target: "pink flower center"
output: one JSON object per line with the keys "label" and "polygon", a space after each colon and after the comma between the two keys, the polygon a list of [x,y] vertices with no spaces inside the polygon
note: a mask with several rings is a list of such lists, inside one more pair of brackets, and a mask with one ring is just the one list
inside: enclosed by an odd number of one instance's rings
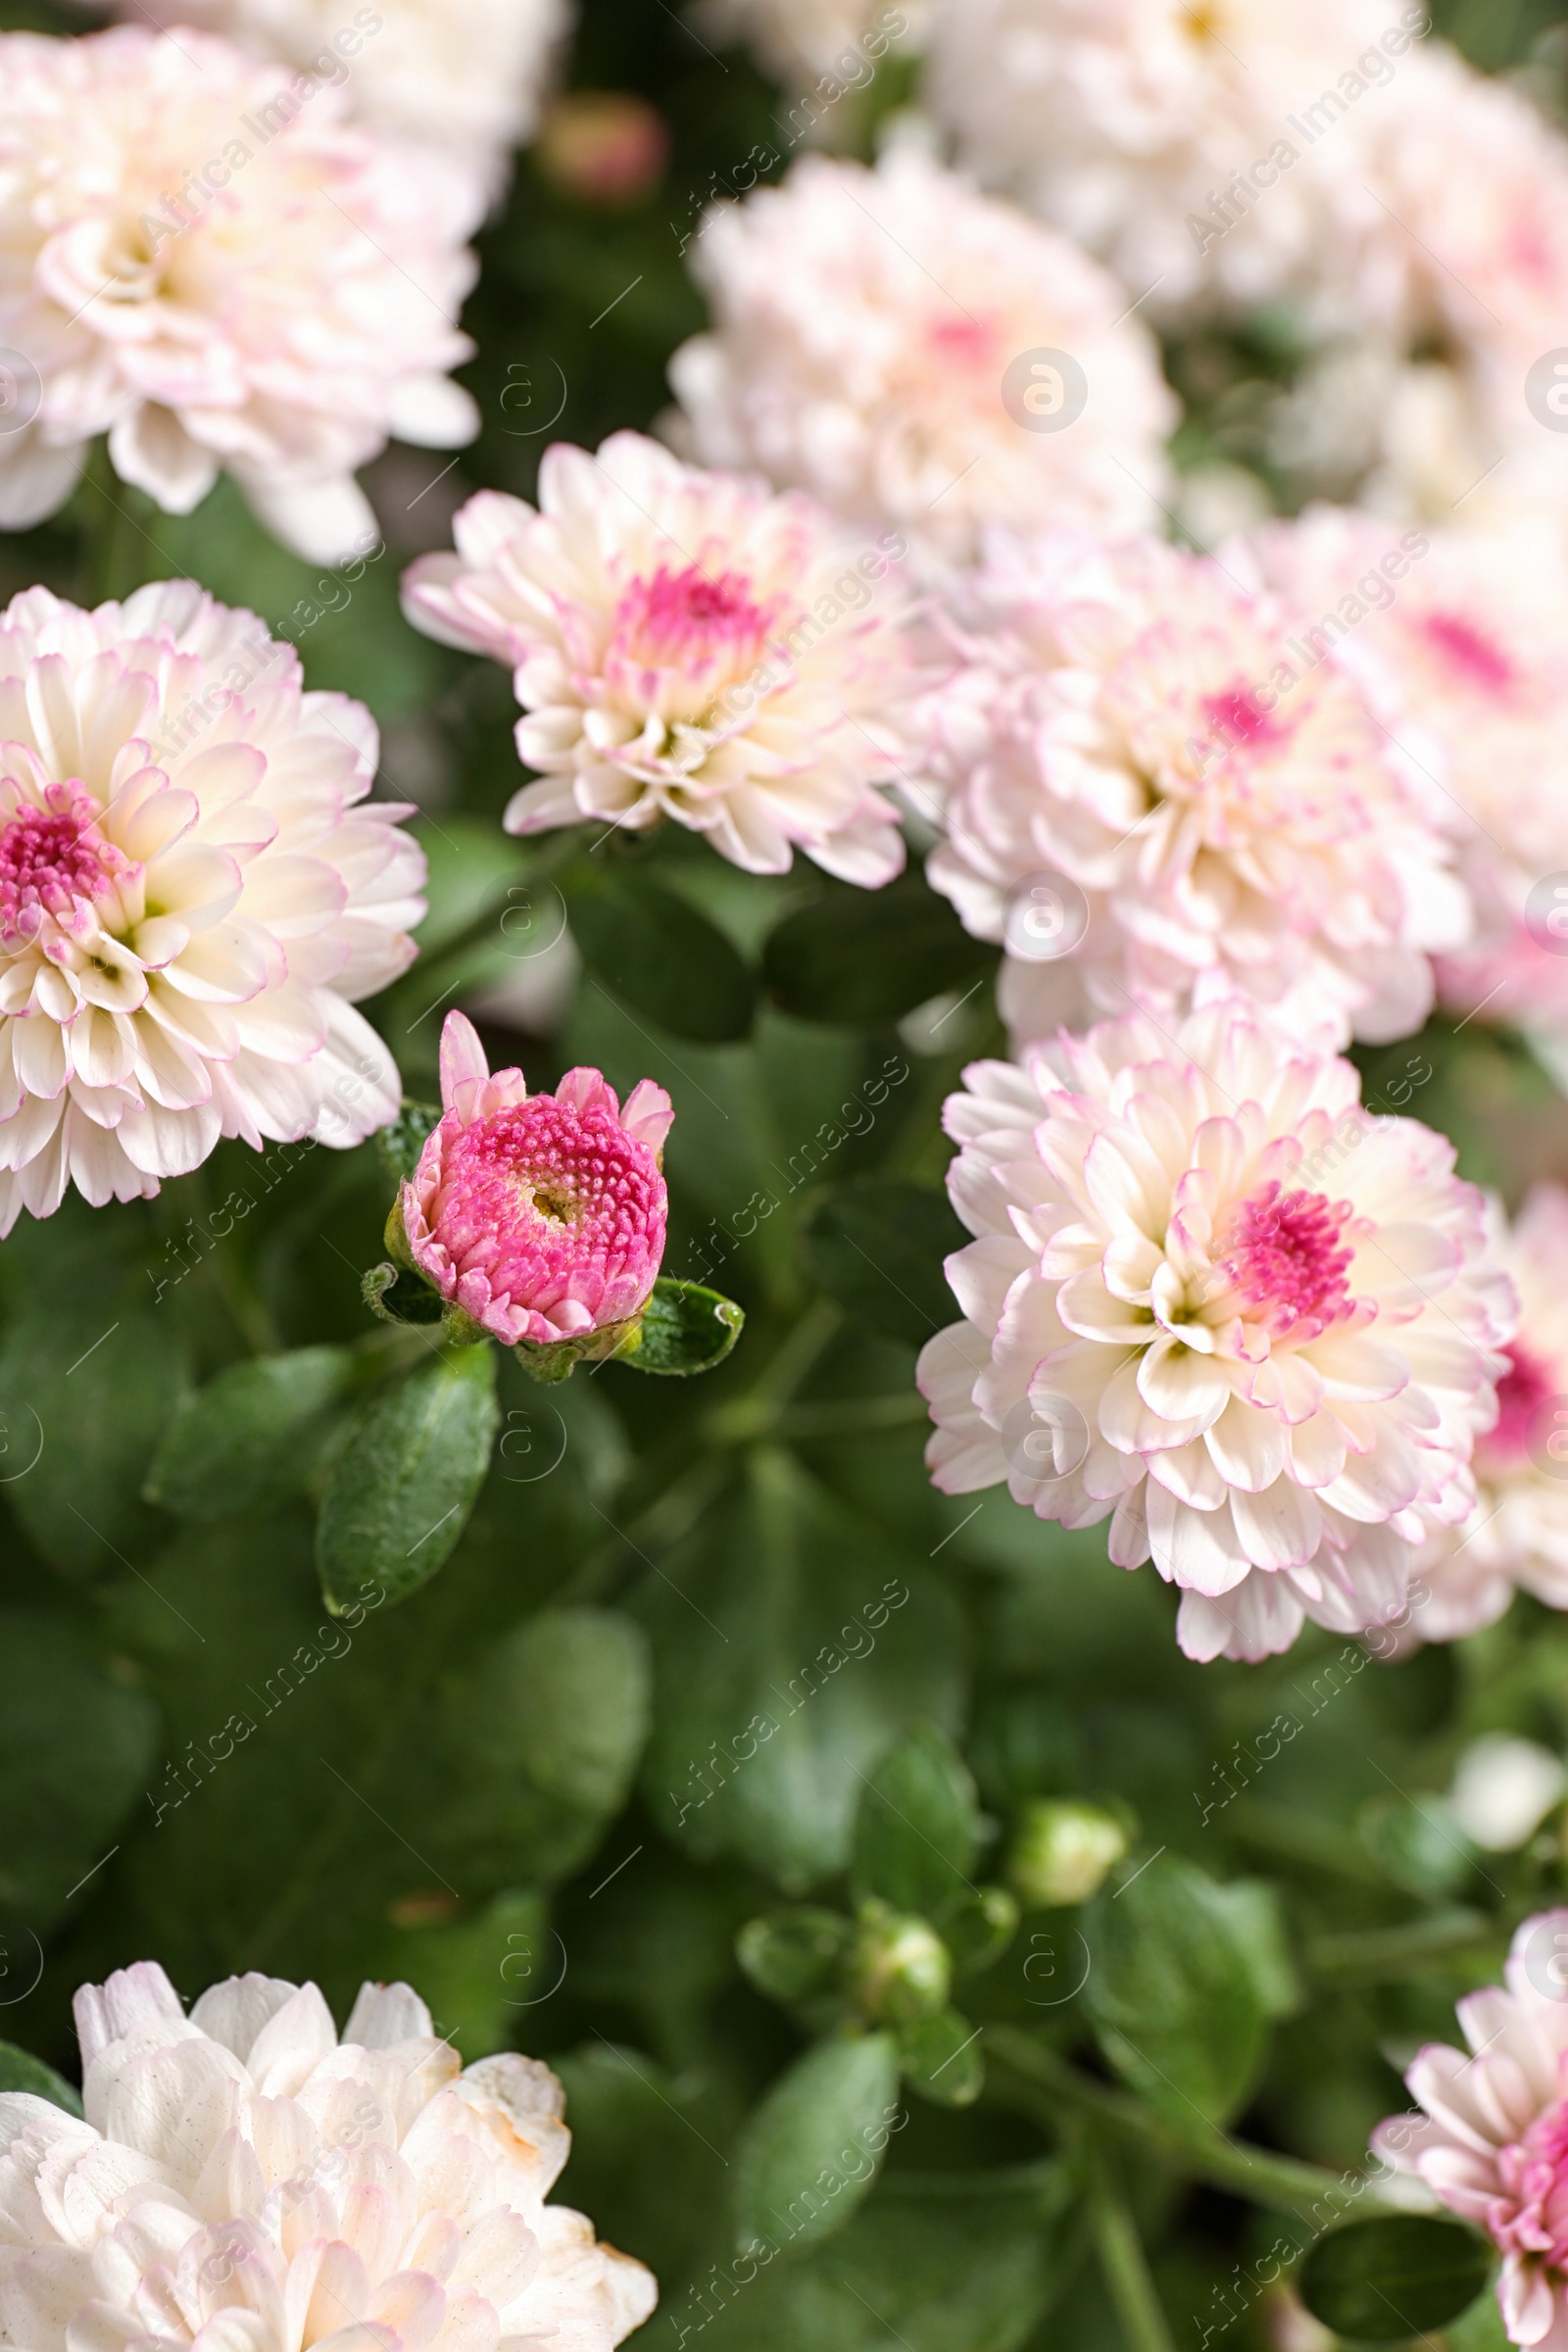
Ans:
{"label": "pink flower center", "polygon": [[977,317],[952,317],[945,314],[929,321],[926,331],[927,344],[936,357],[957,362],[976,369],[989,368],[999,353],[999,335],[994,323]]}
{"label": "pink flower center", "polygon": [[441,1191],[431,1222],[458,1272],[483,1272],[491,1295],[543,1310],[565,1298],[576,1298],[596,1316],[607,1296],[619,1316],[636,1310],[651,1286],[662,1253],[666,1209],[665,1187],[652,1151],[625,1131],[606,1103],[592,1103],[582,1110],[540,1094],[466,1126],[446,1147]]}
{"label": "pink flower center", "polygon": [[128,870],[130,861],[96,832],[94,805],[81,783],[65,781],[47,787],[47,809],[22,803],[0,831],[0,944],[11,950],[36,942],[47,927],[81,935],[91,928],[94,903],[110,893],[118,876]]}
{"label": "pink flower center", "polygon": [[1530,2128],[1522,2140],[1500,2149],[1496,2167],[1504,2195],[1490,2202],[1485,2222],[1495,2243],[1505,2252],[1544,2258],[1553,2269],[1568,2266],[1568,2099],[1548,2108]]}
{"label": "pink flower center", "polygon": [[1420,625],[1431,646],[1465,682],[1491,694],[1501,694],[1514,680],[1515,667],[1496,644],[1483,635],[1470,621],[1456,614],[1435,612],[1425,615]]}
{"label": "pink flower center", "polygon": [[1494,1425],[1477,1444],[1486,1460],[1499,1467],[1516,1465],[1526,1457],[1545,1401],[1559,1394],[1556,1377],[1548,1366],[1516,1341],[1503,1349],[1509,1367],[1497,1382],[1498,1414]]}
{"label": "pink flower center", "polygon": [[1222,693],[1204,698],[1200,708],[1211,735],[1223,751],[1255,750],[1288,740],[1290,730],[1264,709],[1251,689],[1239,683]]}
{"label": "pink flower center", "polygon": [[613,649],[622,658],[650,670],[687,670],[715,663],[727,671],[749,665],[760,655],[778,616],[775,607],[757,604],[745,577],[728,571],[710,575],[694,564],[674,572],[662,564],[651,576],[633,580],[620,597],[613,615]]}
{"label": "pink flower center", "polygon": [[1348,1277],[1353,1254],[1342,1237],[1351,1211],[1349,1202],[1331,1202],[1325,1195],[1302,1192],[1285,1195],[1274,1180],[1235,1207],[1220,1268],[1251,1316],[1266,1323],[1273,1337],[1304,1342],[1319,1335],[1346,1314],[1351,1304]]}

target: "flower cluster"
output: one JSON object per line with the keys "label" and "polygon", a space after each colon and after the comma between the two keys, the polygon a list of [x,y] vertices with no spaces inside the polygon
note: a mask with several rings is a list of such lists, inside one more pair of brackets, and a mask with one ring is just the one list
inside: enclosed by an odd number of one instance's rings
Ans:
{"label": "flower cluster", "polygon": [[926,1345],[917,1375],[937,1425],[927,1459],[941,1489],[959,1494],[1003,1482],[1041,1517],[1083,1528],[1110,1517],[1110,1559],[1129,1569],[1149,1561],[1183,1590],[1178,1638],[1189,1656],[1257,1658],[1290,1645],[1305,1618],[1351,1633],[1399,1614],[1420,1541],[1464,1519],[1476,1499],[1471,1451],[1497,1409],[1493,1387],[1516,1314],[1511,1284],[1489,1256],[1483,1198],[1453,1175],[1453,1147],[1413,1120],[1369,1118],[1348,1061],[1298,1048],[1235,1001],[1166,1028],[1140,1014],[1026,1053],[1022,1065],[978,1063],[948,1107],[954,1202],[976,1239],[947,1262],[964,1318]]}
{"label": "flower cluster", "polygon": [[163,1969],[143,1961],[75,1995],[85,2122],[31,2094],[0,2093],[0,2181],[11,2218],[0,2267],[8,2334],[20,2325],[35,2352],[65,2352],[87,2337],[106,2346],[243,2343],[254,2352],[298,2352],[323,2338],[380,2344],[388,2352],[494,2352],[501,2343],[550,2342],[607,2352],[651,2314],[657,2290],[643,2266],[597,2242],[587,2219],[546,2199],[569,2150],[561,2085],[543,2065],[509,2052],[466,2068],[434,2032],[428,2008],[404,1984],[363,1986],[340,2040],[320,1991],[253,1974],[212,1985],[186,2014]]}
{"label": "flower cluster", "polygon": [[1175,418],[1151,337],[1111,277],[1073,245],[912,151],[894,149],[876,171],[817,156],[802,159],[782,185],[715,209],[705,221],[695,266],[713,308],[714,331],[683,345],[669,366],[693,453],[708,465],[758,466],[777,485],[803,488],[869,526],[890,522],[937,558],[967,561],[987,520],[1133,529],[1154,524],[1168,472],[1161,445]]}
{"label": "flower cluster", "polygon": [[466,442],[478,427],[471,400],[443,373],[472,349],[453,323],[475,268],[463,243],[481,208],[468,174],[430,154],[400,150],[348,125],[344,91],[253,60],[211,34],[159,35],[130,25],[67,41],[15,32],[0,37],[0,329],[15,384],[0,444],[0,526],[24,528],[66,502],[94,437],[107,433],[114,470],[172,513],[188,513],[226,469],[270,528],[313,562],[338,562],[374,544],[376,523],[353,474],[393,436],[440,447]]}
{"label": "flower cluster", "polygon": [[388,1049],[351,1004],[385,987],[414,957],[410,931],[423,915],[424,856],[396,823],[406,807],[368,800],[377,765],[377,732],[363,707],[337,694],[303,692],[298,657],[252,614],[220,607],[191,583],[162,583],[86,613],[36,588],[14,600],[0,623],[0,1232],[8,1232],[22,1209],[51,1214],[71,1182],[93,1202],[156,1194],[160,1180],[195,1168],[221,1136],[354,1144],[395,1116],[402,1091]]}
{"label": "flower cluster", "polygon": [[507,829],[524,834],[586,820],[636,831],[672,818],[753,872],[786,872],[797,845],[827,871],[869,886],[887,881],[905,862],[896,810],[876,789],[898,766],[890,710],[906,689],[907,662],[894,561],[903,549],[895,534],[870,547],[852,539],[813,502],[798,494],[772,498],[756,480],[696,470],[637,434],[617,434],[592,454],[557,444],[541,463],[538,510],[505,494],[482,492],[456,518],[457,553],[420,559],[404,583],[408,616],[428,634],[510,664],[524,714],[515,731],[519,759],[541,778],[519,790],[507,808]]}

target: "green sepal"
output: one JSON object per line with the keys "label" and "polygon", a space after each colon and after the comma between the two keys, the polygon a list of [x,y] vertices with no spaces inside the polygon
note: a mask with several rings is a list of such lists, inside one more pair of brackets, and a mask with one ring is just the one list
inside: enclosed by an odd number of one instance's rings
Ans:
{"label": "green sepal", "polygon": [[432,1325],[443,1321],[447,1304],[421,1278],[389,1261],[383,1261],[364,1273],[361,1292],[366,1304],[379,1319],[395,1324]]}
{"label": "green sepal", "polygon": [[412,1179],[425,1142],[444,1114],[439,1106],[404,1097],[399,1113],[389,1125],[378,1132],[377,1141],[382,1159],[391,1174],[400,1182]]}
{"label": "green sepal", "polygon": [[743,1308],[722,1295],[695,1283],[661,1276],[644,1309],[637,1337],[619,1352],[623,1360],[641,1372],[664,1376],[687,1377],[711,1370],[726,1357],[736,1344],[745,1321]]}
{"label": "green sepal", "polygon": [[981,2038],[972,2024],[956,2009],[944,2008],[935,2014],[900,2026],[896,2037],[901,2074],[915,2091],[934,2104],[955,2108],[972,2105],[985,2084]]}

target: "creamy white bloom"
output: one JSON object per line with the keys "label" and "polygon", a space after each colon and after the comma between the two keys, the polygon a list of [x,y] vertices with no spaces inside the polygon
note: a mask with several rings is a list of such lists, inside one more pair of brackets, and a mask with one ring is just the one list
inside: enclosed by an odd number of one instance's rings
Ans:
{"label": "creamy white bloom", "polygon": [[673,818],[749,871],[786,872],[796,845],[829,873],[876,886],[900,870],[905,857],[895,809],[875,788],[897,770],[891,712],[909,686],[896,533],[868,547],[801,494],[772,497],[759,480],[699,471],[640,435],[619,433],[593,454],[562,444],[547,450],[539,473],[539,510],[504,494],[481,492],[456,517],[457,553],[422,557],[405,576],[405,611],[425,633],[514,666],[519,759],[541,774],[509,804],[507,829],[523,834],[590,819],[637,830]]}
{"label": "creamy white bloom", "polygon": [[402,1093],[391,1054],[351,1002],[380,990],[414,958],[410,930],[423,915],[423,853],[397,825],[407,807],[368,801],[378,760],[376,730],[364,707],[336,693],[303,693],[298,657],[253,614],[217,606],[193,582],[165,582],[86,613],[36,588],[16,599],[0,619],[0,1234],[26,1208],[39,1217],[58,1208],[69,1181],[94,1202],[144,1196],[206,1159],[220,1136],[354,1144],[395,1116]]}
{"label": "creamy white bloom", "polygon": [[346,79],[354,119],[378,131],[451,151],[495,185],[508,150],[532,137],[557,49],[567,27],[567,0],[374,0],[374,5],[352,7],[343,0],[121,0],[117,12],[130,22],[207,26],[253,52],[335,84]]}
{"label": "creamy white bloom", "polygon": [[[805,488],[858,521],[895,523],[917,546],[964,563],[986,520],[1127,530],[1155,525],[1168,471],[1161,444],[1178,416],[1150,334],[1113,279],[1073,245],[909,148],[894,148],[875,170],[818,156],[803,157],[782,184],[709,212],[693,258],[713,312],[713,331],[682,346],[669,366],[693,454],[707,465],[758,466],[779,485]],[[1047,361],[1031,375],[1030,354],[1065,354],[1085,381]]]}
{"label": "creamy white bloom", "polygon": [[1478,1440],[1474,1458],[1476,1503],[1466,1522],[1436,1534],[1417,1562],[1412,1630],[1428,1641],[1447,1641],[1477,1631],[1502,1614],[1520,1588],[1554,1608],[1568,1608],[1568,1190],[1544,1182],[1530,1192],[1510,1232],[1499,1231],[1495,1253],[1514,1279],[1522,1307],[1517,1332],[1505,1347],[1506,1367],[1497,1385],[1498,1411],[1495,1423]]}
{"label": "creamy white bloom", "polygon": [[843,100],[841,94],[867,86],[883,57],[913,45],[921,38],[928,14],[926,0],[699,0],[692,13],[702,29],[718,39],[744,41],[760,68],[794,95],[814,84],[812,112],[805,119],[808,129]]}
{"label": "creamy white bloom", "polygon": [[1462,1831],[1479,1848],[1494,1852],[1515,1852],[1524,1846],[1568,1788],[1568,1775],[1560,1758],[1534,1741],[1505,1734],[1488,1734],[1470,1742],[1459,1756],[1448,1797],[1449,1806]]}
{"label": "creamy white bloom", "polygon": [[69,495],[92,439],[106,432],[114,469],[175,514],[189,512],[226,468],[269,527],[311,561],[337,562],[373,544],[377,526],[353,473],[393,436],[444,448],[471,439],[478,422],[471,399],[443,374],[473,349],[453,323],[476,268],[463,244],[482,206],[469,172],[439,158],[394,147],[347,124],[344,92],[251,59],[217,37],[182,29],[176,37],[126,26],[67,41],[15,32],[0,37],[0,341],[16,390],[0,440],[0,526],[23,528],[56,510]]}
{"label": "creamy white bloom", "polygon": [[1109,1558],[1130,1569],[1149,1561],[1184,1590],[1177,1634],[1189,1656],[1255,1658],[1289,1647],[1306,1617],[1343,1632],[1390,1623],[1401,1612],[1416,1545],[1431,1529],[1462,1521],[1474,1501],[1470,1450],[1496,1409],[1493,1384],[1516,1311],[1508,1277],[1489,1259],[1482,1196],[1454,1176],[1452,1145],[1411,1120],[1369,1117],[1350,1063],[1291,1043],[1237,1001],[1163,1026],[1140,1016],[1028,1050],[1023,1065],[977,1063],[948,1106],[946,1127],[961,1148],[948,1174],[954,1203],[976,1240],[947,1261],[964,1318],[926,1345],[916,1374],[938,1429],[926,1456],[937,1486],[956,1494],[1006,1483],[1039,1516],[1081,1529],[1110,1518]]}
{"label": "creamy white bloom", "polygon": [[0,2258],[0,2341],[20,2352],[175,2352],[198,2343],[205,2352],[607,2352],[651,2314],[658,2289],[643,2266],[599,2243],[585,2217],[545,2199],[569,2151],[561,2084],[544,2065],[510,2052],[467,2067],[433,2031],[429,2010],[407,1985],[364,1985],[339,2040],[321,1992],[256,1974],[228,1979],[200,1995],[188,2017],[162,1968],[143,1961],[76,1993],[85,2122],[30,2094],[0,2094],[0,2197],[8,2218]]}
{"label": "creamy white bloom", "polygon": [[1409,26],[1424,15],[1394,0],[1336,0],[1314,7],[1246,0],[938,0],[931,36],[927,101],[957,137],[960,159],[993,184],[1006,187],[1111,263],[1131,290],[1158,311],[1177,312],[1200,296],[1245,307],[1288,292],[1312,296],[1330,313],[1375,317],[1390,276],[1385,220],[1365,186],[1361,153],[1371,126],[1408,62]]}
{"label": "creamy white bloom", "polygon": [[[1015,1038],[1042,1037],[1088,1005],[1114,1013],[1136,1001],[1170,1010],[1239,987],[1298,1034],[1327,1019],[1339,1036],[1391,1039],[1419,1028],[1433,1000],[1429,952],[1462,942],[1471,917],[1444,828],[1457,821],[1453,806],[1396,744],[1338,656],[1225,556],[1224,564],[1151,541],[1109,548],[1073,538],[996,539],[980,568],[951,598],[952,674],[922,701],[916,715],[917,803],[947,833],[928,869],[976,936],[1008,942],[1000,1002]],[[1039,886],[1070,899],[1076,922],[1036,944],[1018,932],[1017,911]]]}
{"label": "creamy white bloom", "polygon": [[1401,533],[1360,514],[1322,509],[1260,532],[1253,544],[1265,574],[1301,616],[1336,641],[1336,657],[1355,671],[1385,719],[1448,795],[1459,825],[1457,856],[1478,916],[1477,939],[1438,961],[1439,995],[1457,1012],[1568,1032],[1568,958],[1535,913],[1532,893],[1568,861],[1568,565],[1560,533],[1541,519],[1507,529]]}
{"label": "creamy white bloom", "polygon": [[1514,1936],[1505,1970],[1505,1988],[1486,1986],[1458,2001],[1457,2016],[1467,2048],[1429,2043],[1404,2078],[1423,2114],[1389,2117],[1373,2134],[1373,2150],[1400,2172],[1413,2175],[1445,2205],[1486,2232],[1503,2256],[1497,2297],[1508,2341],[1544,2352],[1565,2352],[1568,2341],[1568,1914],[1559,1908],[1526,1919]]}

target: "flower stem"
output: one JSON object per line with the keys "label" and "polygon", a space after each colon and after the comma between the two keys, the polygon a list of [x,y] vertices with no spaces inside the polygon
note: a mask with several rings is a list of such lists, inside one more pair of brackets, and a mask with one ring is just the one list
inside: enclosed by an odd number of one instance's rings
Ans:
{"label": "flower stem", "polygon": [[1404,2201],[1382,2190],[1377,2180],[1343,2175],[1224,2135],[1195,2116],[1191,2123],[1164,2116],[1134,2096],[1092,2079],[1017,2029],[998,2025],[989,2032],[987,2045],[992,2091],[1007,2103],[1054,2126],[1059,2123],[1062,2109],[1088,2118],[1138,2143],[1178,2173],[1221,2187],[1263,2206],[1313,2221],[1321,2228],[1356,2206],[1366,2213],[1405,2209]]}
{"label": "flower stem", "polygon": [[1175,2352],[1175,2345],[1134,2220],[1114,2181],[1109,2165],[1100,2148],[1090,2149],[1090,2208],[1091,2226],[1102,2273],[1130,2352]]}

